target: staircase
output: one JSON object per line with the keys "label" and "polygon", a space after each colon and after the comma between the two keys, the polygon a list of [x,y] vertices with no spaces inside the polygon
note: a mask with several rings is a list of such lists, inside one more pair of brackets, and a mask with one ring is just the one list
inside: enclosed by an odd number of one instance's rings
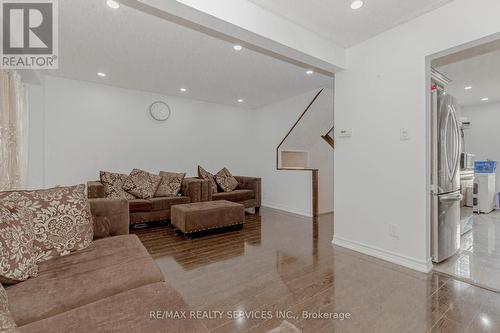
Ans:
{"label": "staircase", "polygon": [[[276,166],[277,170],[299,170],[311,172],[312,200],[312,204],[313,218],[317,218],[319,210],[319,190],[321,179],[318,171],[322,168],[322,174],[326,175],[331,171],[333,175],[333,166],[326,162],[331,154],[334,147],[333,106],[333,89],[325,88],[317,92],[306,107],[297,120],[291,127],[276,149]],[[325,146],[326,142],[330,147]]]}

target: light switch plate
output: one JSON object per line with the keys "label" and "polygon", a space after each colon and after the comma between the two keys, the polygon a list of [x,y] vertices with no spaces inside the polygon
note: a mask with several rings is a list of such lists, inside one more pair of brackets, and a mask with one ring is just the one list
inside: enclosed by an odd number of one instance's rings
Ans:
{"label": "light switch plate", "polygon": [[339,132],[339,137],[345,137],[343,138],[352,137],[352,129],[341,129]]}
{"label": "light switch plate", "polygon": [[409,140],[410,138],[409,130],[406,128],[401,128],[400,131],[400,140],[403,141]]}

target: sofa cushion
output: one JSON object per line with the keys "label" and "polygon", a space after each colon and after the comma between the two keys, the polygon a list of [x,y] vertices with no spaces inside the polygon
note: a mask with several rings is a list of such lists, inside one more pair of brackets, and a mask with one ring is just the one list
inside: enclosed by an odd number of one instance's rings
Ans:
{"label": "sofa cushion", "polygon": [[36,276],[38,271],[37,260],[37,253],[34,247],[34,235],[33,226],[31,222],[31,211],[28,209],[31,202],[27,202],[20,193],[15,192],[0,192],[0,282],[6,284],[11,284],[26,280],[30,277]]}
{"label": "sofa cushion", "polygon": [[152,210],[152,203],[150,200],[140,199],[129,200],[129,210],[131,213],[138,212],[148,212]]}
{"label": "sofa cushion", "polygon": [[214,179],[214,176],[210,173],[200,166],[198,166],[198,177],[205,180],[209,180],[211,185],[211,188],[213,193],[217,193],[218,189],[217,188],[217,184]]}
{"label": "sofa cushion", "polygon": [[238,183],[237,181],[232,175],[227,168],[223,168],[222,170],[217,173],[214,177],[215,180],[224,192],[230,192],[234,190],[238,187]]}
{"label": "sofa cushion", "polygon": [[133,169],[129,176],[125,180],[122,188],[129,193],[139,198],[146,199],[152,198],[155,194],[160,183],[161,177],[139,169]]}
{"label": "sofa cushion", "polygon": [[214,193],[212,199],[215,200],[226,200],[235,202],[247,200],[256,198],[255,197],[255,193],[251,190],[240,189],[229,192],[224,192]]}
{"label": "sofa cushion", "polygon": [[9,310],[8,304],[8,300],[6,292],[3,286],[0,283],[0,332],[14,332],[17,326]]}
{"label": "sofa cushion", "polygon": [[112,198],[116,199],[123,198],[131,200],[136,198],[135,196],[123,190],[123,184],[128,175],[124,174],[114,173],[104,171],[100,171],[100,180],[103,185],[106,198]]}
{"label": "sofa cushion", "polygon": [[81,250],[89,246],[93,239],[93,224],[89,205],[85,190],[86,186],[82,184],[77,186],[59,187],[45,190],[25,191],[17,191],[17,196],[13,205],[18,206],[17,210],[22,218],[32,223],[33,227],[34,240],[33,245],[37,254],[37,261],[42,261],[65,255],[77,250]]}
{"label": "sofa cushion", "polygon": [[[20,327],[19,332],[26,333],[37,333],[41,332],[62,333],[71,332],[76,333],[99,332],[135,332],[139,333],[162,332],[188,333],[195,332],[208,332],[207,328],[203,325],[201,320],[189,319],[189,309],[182,297],[168,284],[163,282],[152,284],[127,291],[91,304],[86,305],[44,320]],[[165,311],[182,311],[186,312],[187,319],[165,318]]]}
{"label": "sofa cushion", "polygon": [[6,288],[9,299],[9,307],[16,323],[20,326],[55,315],[104,298],[135,288],[152,283],[163,281],[163,277],[153,260],[139,240],[136,235],[125,235],[96,240],[86,249],[72,253],[68,255],[43,262],[39,264],[39,276],[21,283]]}
{"label": "sofa cushion", "polygon": [[171,206],[176,205],[190,203],[190,198],[188,197],[183,196],[179,196],[177,197],[165,197],[153,198],[149,200],[151,202],[152,206],[152,211],[167,210],[171,208]]}
{"label": "sofa cushion", "polygon": [[160,175],[161,179],[160,183],[155,194],[155,197],[175,197],[180,192],[186,173],[179,173],[167,172],[161,171],[159,175]]}

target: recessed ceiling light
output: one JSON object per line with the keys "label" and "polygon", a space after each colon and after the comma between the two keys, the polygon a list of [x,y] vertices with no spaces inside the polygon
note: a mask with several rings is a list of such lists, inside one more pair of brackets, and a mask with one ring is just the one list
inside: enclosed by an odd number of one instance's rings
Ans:
{"label": "recessed ceiling light", "polygon": [[351,2],[351,8],[354,10],[360,9],[363,5],[364,4],[363,1],[359,0],[358,0]]}
{"label": "recessed ceiling light", "polygon": [[113,0],[107,0],[106,2],[107,6],[113,9],[117,9],[121,6],[120,5],[117,1]]}
{"label": "recessed ceiling light", "polygon": [[242,99],[238,99],[237,101],[238,103],[242,103],[245,101]]}
{"label": "recessed ceiling light", "polygon": [[490,99],[487,97],[483,98],[482,97],[481,101],[487,101]]}
{"label": "recessed ceiling light", "polygon": [[188,90],[185,88],[180,88],[179,90],[182,92],[186,92]]}
{"label": "recessed ceiling light", "polygon": [[467,86],[463,89],[467,90],[471,90],[472,88],[472,86]]}
{"label": "recessed ceiling light", "polygon": [[107,74],[102,72],[98,72],[97,75],[100,77],[106,77],[107,75]]}
{"label": "recessed ceiling light", "polygon": [[311,75],[314,74],[314,71],[310,70],[307,70],[306,73],[307,75]]}
{"label": "recessed ceiling light", "polygon": [[234,45],[233,48],[235,51],[240,51],[244,48],[240,45]]}

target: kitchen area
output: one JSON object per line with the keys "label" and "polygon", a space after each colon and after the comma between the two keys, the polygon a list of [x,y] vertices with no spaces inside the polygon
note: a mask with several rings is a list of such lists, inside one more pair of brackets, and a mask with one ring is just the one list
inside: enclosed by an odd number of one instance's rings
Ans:
{"label": "kitchen area", "polygon": [[431,111],[432,170],[431,179],[431,253],[435,271],[449,275],[480,286],[500,292],[500,213],[499,204],[500,178],[497,174],[497,161],[500,161],[500,41],[494,41],[433,60],[432,64]]}

